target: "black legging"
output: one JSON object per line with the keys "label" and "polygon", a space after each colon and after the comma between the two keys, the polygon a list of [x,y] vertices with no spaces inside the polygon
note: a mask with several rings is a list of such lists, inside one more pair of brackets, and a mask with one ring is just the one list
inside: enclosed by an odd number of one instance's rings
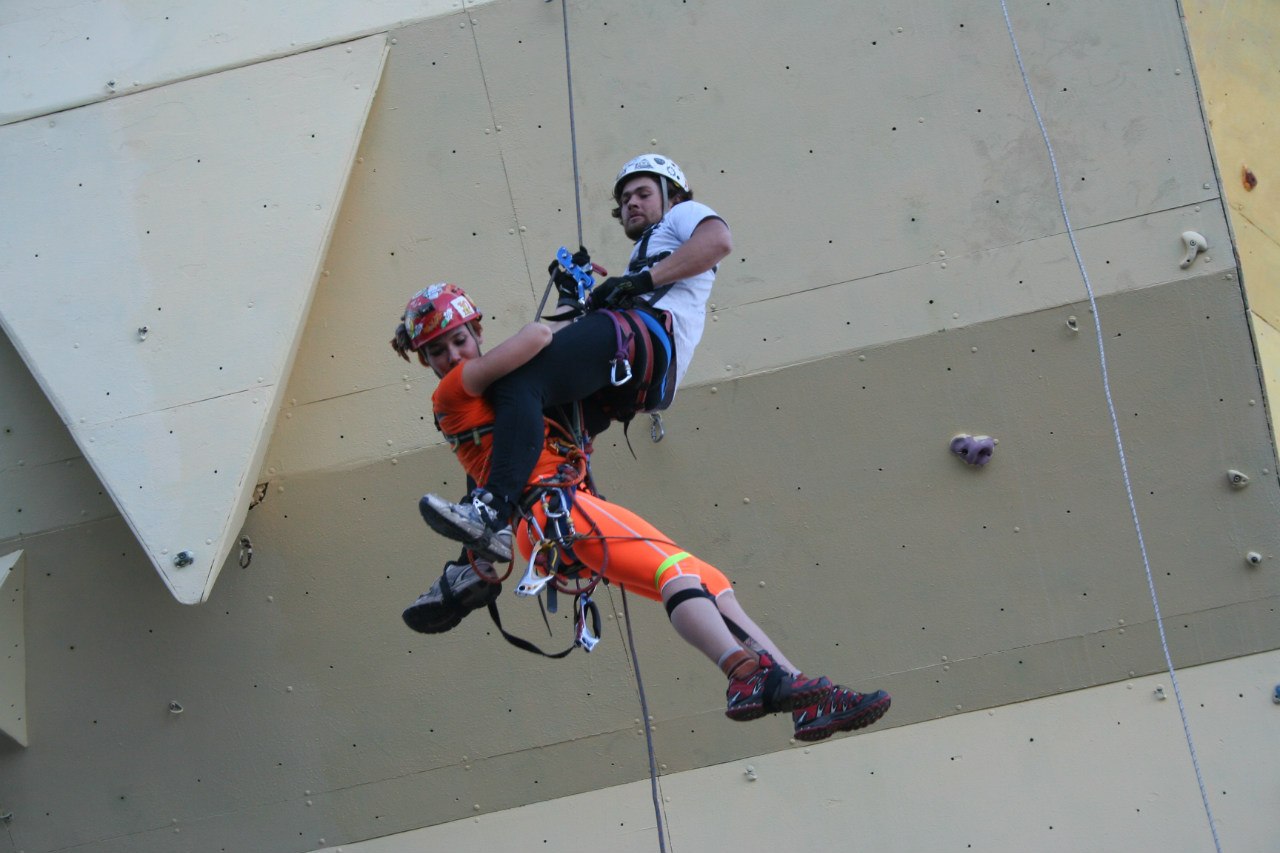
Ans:
{"label": "black legging", "polygon": [[610,363],[617,354],[617,337],[613,321],[605,314],[592,312],[556,332],[550,344],[527,363],[493,383],[485,393],[495,412],[490,475],[485,488],[507,506],[496,508],[509,514],[514,508],[531,475],[545,441],[544,409],[579,401],[610,384]]}

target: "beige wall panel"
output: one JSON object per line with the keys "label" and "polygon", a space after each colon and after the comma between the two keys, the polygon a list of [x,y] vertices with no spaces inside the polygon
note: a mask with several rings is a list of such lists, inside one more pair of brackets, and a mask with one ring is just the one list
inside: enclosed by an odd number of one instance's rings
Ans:
{"label": "beige wall panel", "polygon": [[1280,287],[1276,285],[1280,278],[1280,241],[1277,237],[1262,230],[1237,210],[1233,210],[1233,231],[1235,235],[1249,301],[1250,308],[1272,326],[1280,327]]}
{"label": "beige wall panel", "polygon": [[[574,44],[575,94],[590,199],[608,192],[609,166],[623,153],[648,147],[651,139],[682,163],[702,198],[727,216],[737,240],[715,301],[724,307],[929,262],[940,249],[957,256],[1059,232],[1062,228],[1044,146],[1022,89],[998,4],[935,4],[924,14],[905,8],[825,4],[779,20],[766,5],[722,2],[684,12],[654,9],[641,13],[594,3],[571,20],[587,36]],[[1178,21],[1108,4],[1106,29],[1093,26],[1103,7],[1086,4],[1026,4],[1013,10],[1032,78],[1055,144],[1076,226],[1083,227],[1213,198],[1213,175]],[[659,24],[670,29],[670,52],[692,57],[684,62],[654,62],[647,33]],[[709,49],[721,33],[733,33],[734,52]]]}
{"label": "beige wall panel", "polygon": [[[941,252],[930,263],[770,299],[716,310],[686,382],[705,382],[782,367],[815,357],[814,340],[820,340],[833,352],[860,349],[1035,311],[1087,298],[1087,291],[1066,235],[1060,235],[957,257]],[[1218,272],[1227,282],[1236,280],[1227,226],[1217,205],[1194,205],[1081,230],[1076,234],[1095,297]],[[1193,228],[1221,250],[1202,254],[1189,268],[1179,269],[1186,252],[1180,234]],[[1067,320],[1079,306],[1059,312],[1064,334]]]}
{"label": "beige wall panel", "polygon": [[533,314],[533,294],[516,230],[494,126],[486,102],[469,24],[459,27],[460,17],[396,31],[382,80],[336,229],[326,267],[286,397],[302,405],[395,382],[408,367],[394,358],[386,344],[409,296],[418,289],[439,280],[506,282],[518,273],[525,286],[485,301],[486,325],[498,341]]}
{"label": "beige wall panel", "polygon": [[[1065,237],[1045,149],[1021,84],[998,5],[944,4],[927,15],[826,3],[778,22],[771,5],[720,2],[660,11],[617,2],[568,7],[585,239],[598,261],[617,273],[630,247],[608,213],[612,177],[627,156],[656,146],[680,160],[700,197],[721,212],[734,228],[735,251],[724,263],[713,302],[729,330],[710,326],[687,386],[1077,300],[1083,293]],[[343,422],[342,439],[282,421],[264,467],[289,472],[345,467],[426,444],[412,428],[421,413],[411,407],[383,408],[390,387],[403,385],[406,370],[383,354],[396,315],[413,289],[449,279],[478,291],[491,341],[504,337],[533,316],[553,249],[577,240],[562,25],[558,4],[500,2],[397,29],[380,89],[286,399],[297,407],[318,406],[305,423]],[[1059,4],[1014,10],[1030,72],[1055,145],[1072,216],[1101,292],[1145,287],[1233,265],[1178,19],[1107,6],[1105,31],[1092,26],[1102,7]],[[818,299],[848,303],[853,324],[832,337],[799,335]],[[1180,233],[1197,228],[1224,250],[1183,273]],[[659,24],[680,62],[654,62],[650,42]],[[711,48],[725,31],[734,33],[731,53]]]}
{"label": "beige wall panel", "polygon": [[[1268,323],[1262,320],[1255,314],[1251,314],[1250,318],[1258,353],[1259,362],[1263,367],[1262,373],[1265,380],[1266,394],[1273,412],[1280,398],[1280,372],[1272,368],[1273,365],[1280,366],[1280,331]],[[1273,418],[1273,434],[1274,432],[1274,416]]]}
{"label": "beige wall panel", "polygon": [[[1277,72],[1275,60],[1280,50],[1280,23],[1276,22],[1274,5],[1266,0],[1239,0],[1227,6],[1196,0],[1188,0],[1185,5],[1187,26],[1203,90],[1204,102],[1222,174],[1224,192],[1238,220],[1246,221],[1273,241],[1280,240],[1280,158],[1272,142],[1277,129],[1274,111],[1277,101],[1273,80]],[[1247,189],[1242,173],[1246,168],[1253,172],[1257,185]]]}
{"label": "beige wall panel", "polygon": [[1277,181],[1280,177],[1280,160],[1275,147],[1277,95],[1272,82],[1276,72],[1275,58],[1280,47],[1280,22],[1276,20],[1274,4],[1259,0],[1220,5],[1193,0],[1184,4],[1188,33],[1195,56],[1209,124],[1228,203],[1250,307],[1273,329],[1268,332],[1255,323],[1269,388],[1280,373],[1280,357],[1261,339],[1280,325],[1280,209]]}
{"label": "beige wall panel", "polygon": [[[669,850],[782,849],[803,837],[804,849],[965,850],[1021,851],[1160,850],[1182,853],[1212,849],[1213,843],[1174,701],[1157,699],[1156,687],[1173,696],[1167,677],[1144,678],[912,727],[881,731],[663,777],[661,781]],[[1190,721],[1223,850],[1267,851],[1279,828],[1268,754],[1257,749],[1256,733],[1269,727],[1275,711],[1267,696],[1279,659],[1275,652],[1181,671],[1179,679],[1185,694],[1207,700],[1188,705]],[[424,850],[523,851],[536,848],[581,853],[607,848],[625,853],[646,853],[657,846],[648,780],[363,843],[327,848],[326,853],[407,853]]]}
{"label": "beige wall panel", "polygon": [[[461,8],[461,0],[380,0],[376,3],[353,3],[336,0],[255,3],[201,0],[197,2],[107,3],[79,0],[50,3],[39,0],[7,0],[0,12],[0,81],[0,124],[57,111],[175,81],[291,54],[384,30],[405,21],[444,15]],[[467,0],[468,7],[488,0]]]}

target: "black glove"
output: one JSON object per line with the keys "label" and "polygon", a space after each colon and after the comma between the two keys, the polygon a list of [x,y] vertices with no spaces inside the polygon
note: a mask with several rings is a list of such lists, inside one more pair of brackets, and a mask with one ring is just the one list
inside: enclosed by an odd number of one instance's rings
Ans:
{"label": "black glove", "polygon": [[649,271],[644,271],[628,275],[607,278],[593,289],[588,306],[592,309],[607,308],[614,309],[627,307],[632,300],[640,295],[651,292],[654,288],[652,277]]}
{"label": "black glove", "polygon": [[[417,632],[430,634],[447,632],[458,625],[466,615],[495,599],[501,591],[501,585],[480,577],[469,562],[451,562],[446,563],[441,577],[409,607],[403,611],[402,617],[407,626]],[[492,573],[492,566],[481,560],[476,560],[481,571]]]}

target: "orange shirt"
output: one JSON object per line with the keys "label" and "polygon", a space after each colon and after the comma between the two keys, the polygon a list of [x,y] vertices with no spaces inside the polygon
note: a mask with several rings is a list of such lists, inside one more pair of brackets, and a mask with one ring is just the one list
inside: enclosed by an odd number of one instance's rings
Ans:
{"label": "orange shirt", "polygon": [[[462,385],[462,362],[444,377],[432,395],[433,410],[440,428],[448,435],[461,435],[494,422],[494,414],[491,404],[482,396],[472,396]],[[485,485],[489,475],[492,450],[492,435],[484,434],[478,441],[468,438],[462,440],[454,447],[460,463],[469,476],[479,485]],[[558,467],[564,460],[545,446],[534,468],[530,482],[554,475]]]}

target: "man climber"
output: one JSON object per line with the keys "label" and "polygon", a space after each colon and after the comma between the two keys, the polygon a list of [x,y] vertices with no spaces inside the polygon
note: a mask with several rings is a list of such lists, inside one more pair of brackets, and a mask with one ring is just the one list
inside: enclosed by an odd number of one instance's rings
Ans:
{"label": "man climber", "polygon": [[[590,572],[641,596],[663,602],[677,634],[717,664],[728,679],[726,716],[747,721],[772,712],[791,711],[797,740],[817,740],[872,724],[888,710],[891,698],[883,691],[864,694],[800,673],[742,608],[724,574],[676,545],[641,517],[580,487],[568,473],[577,445],[558,440],[547,426],[530,478],[518,495],[524,500],[515,538],[524,559],[556,549],[570,561],[566,570],[573,574]],[[481,354],[481,313],[462,289],[450,284],[435,284],[412,296],[402,321],[410,348],[442,379],[432,397],[434,416],[468,474],[476,483],[489,480],[493,435],[484,431],[495,414],[484,394],[499,379],[527,363],[550,344],[554,335],[547,326],[532,322],[486,354]],[[405,622],[415,629],[431,634],[454,627],[466,613],[490,601],[500,587],[480,577],[470,565],[450,571],[404,613]],[[543,531],[561,531],[549,541]]]}
{"label": "man climber", "polygon": [[[551,268],[559,292],[557,321],[572,318],[535,357],[492,382],[486,395],[494,409],[492,458],[486,481],[476,481],[470,494],[459,504],[430,493],[419,503],[424,520],[438,533],[461,542],[488,559],[504,562],[512,558],[510,521],[543,444],[543,410],[584,400],[604,390],[604,404],[593,406],[587,430],[595,433],[607,426],[609,417],[626,421],[637,411],[655,411],[669,406],[703,332],[707,303],[719,262],[733,249],[729,228],[714,210],[695,200],[681,167],[664,155],[653,153],[637,156],[623,166],[614,182],[614,215],[635,244],[627,274],[605,279],[592,291],[585,315],[578,299],[577,282],[554,262]],[[650,354],[645,377],[639,376],[615,389],[621,339],[626,335]],[[399,328],[392,345],[407,361],[409,348]],[[584,249],[572,259],[580,266],[590,266]]]}

